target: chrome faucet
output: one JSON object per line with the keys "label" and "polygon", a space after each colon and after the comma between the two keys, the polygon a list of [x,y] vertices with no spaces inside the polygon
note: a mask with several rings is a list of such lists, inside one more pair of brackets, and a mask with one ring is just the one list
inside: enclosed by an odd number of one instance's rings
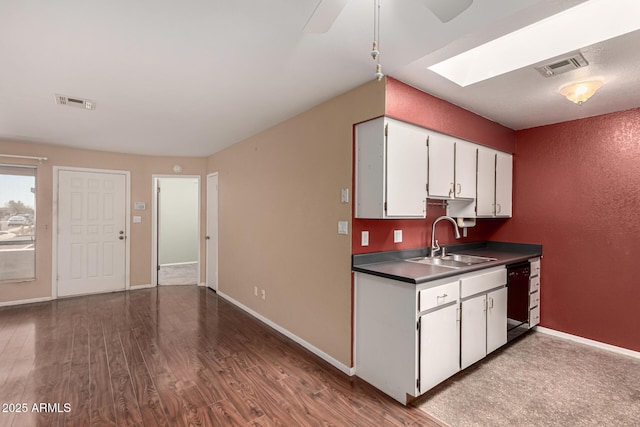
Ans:
{"label": "chrome faucet", "polygon": [[434,220],[432,225],[431,240],[431,245],[429,257],[433,258],[437,252],[441,249],[439,245],[437,240],[435,240],[435,233],[436,225],[439,221],[443,220],[447,220],[451,222],[454,227],[456,240],[460,238],[460,234],[458,226],[456,222],[452,217],[448,216],[441,216]]}

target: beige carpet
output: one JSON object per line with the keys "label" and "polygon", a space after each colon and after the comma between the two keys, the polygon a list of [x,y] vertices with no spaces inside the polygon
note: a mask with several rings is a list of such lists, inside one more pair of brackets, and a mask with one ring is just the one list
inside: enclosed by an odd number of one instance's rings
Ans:
{"label": "beige carpet", "polygon": [[537,426],[617,426],[640,426],[640,360],[543,334],[531,332],[494,353],[480,362],[441,384],[413,404],[422,410],[453,427],[478,426]]}

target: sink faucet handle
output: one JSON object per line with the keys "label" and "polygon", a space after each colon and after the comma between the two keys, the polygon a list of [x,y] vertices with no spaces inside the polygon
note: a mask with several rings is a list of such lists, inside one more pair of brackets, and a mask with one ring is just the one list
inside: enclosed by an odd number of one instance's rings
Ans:
{"label": "sink faucet handle", "polygon": [[441,255],[442,257],[446,256],[446,247],[442,247],[441,250]]}

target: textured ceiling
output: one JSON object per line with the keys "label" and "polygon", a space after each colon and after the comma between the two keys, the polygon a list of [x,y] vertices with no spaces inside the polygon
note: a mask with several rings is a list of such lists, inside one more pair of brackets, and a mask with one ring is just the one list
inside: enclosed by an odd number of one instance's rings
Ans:
{"label": "textured ceiling", "polygon": [[[154,155],[207,156],[373,78],[374,64],[370,57],[373,9],[371,0],[350,0],[327,34],[305,34],[302,30],[319,0],[194,0],[186,2],[155,0],[93,2],[83,1],[5,0],[0,3],[0,137],[93,149]],[[446,25],[437,20],[420,0],[382,0],[381,35],[381,60],[384,73],[510,127],[519,129],[640,106],[639,34],[632,34],[582,50],[592,66],[550,79],[543,79],[531,66],[463,89],[425,69],[434,62],[582,2],[578,0],[476,0],[469,9]],[[606,83],[593,99],[578,108],[557,94],[557,87],[584,74],[602,76]],[[54,93],[96,100],[95,112],[55,105]],[[578,25],[569,31],[582,31]]]}

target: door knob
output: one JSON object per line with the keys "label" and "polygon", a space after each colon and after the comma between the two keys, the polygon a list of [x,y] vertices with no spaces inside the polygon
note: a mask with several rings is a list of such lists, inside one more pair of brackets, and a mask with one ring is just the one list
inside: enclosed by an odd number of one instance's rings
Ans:
{"label": "door knob", "polygon": [[210,236],[206,236],[205,240],[206,238],[206,240],[210,240]]}
{"label": "door knob", "polygon": [[119,238],[119,240],[124,240],[125,237],[122,235],[120,235]]}

